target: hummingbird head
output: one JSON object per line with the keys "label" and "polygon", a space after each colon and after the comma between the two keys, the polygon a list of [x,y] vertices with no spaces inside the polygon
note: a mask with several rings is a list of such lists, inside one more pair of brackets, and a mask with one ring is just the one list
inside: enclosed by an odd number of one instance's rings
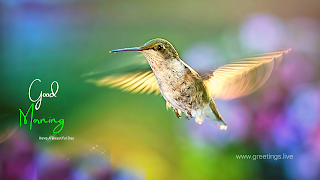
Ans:
{"label": "hummingbird head", "polygon": [[173,46],[170,42],[164,39],[160,38],[155,38],[157,39],[153,39],[147,42],[142,46],[138,47],[128,48],[118,49],[110,51],[110,53],[125,51],[140,51],[145,55],[147,59],[162,59],[179,58],[179,56],[177,52]]}

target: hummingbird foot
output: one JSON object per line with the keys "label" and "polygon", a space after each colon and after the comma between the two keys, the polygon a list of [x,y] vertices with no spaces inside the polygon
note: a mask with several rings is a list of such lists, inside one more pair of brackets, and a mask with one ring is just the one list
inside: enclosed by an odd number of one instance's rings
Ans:
{"label": "hummingbird foot", "polygon": [[186,114],[186,117],[185,118],[189,120],[192,118],[192,115],[190,111],[189,110]]}
{"label": "hummingbird foot", "polygon": [[181,118],[181,111],[179,109],[173,108],[173,110],[177,118]]}

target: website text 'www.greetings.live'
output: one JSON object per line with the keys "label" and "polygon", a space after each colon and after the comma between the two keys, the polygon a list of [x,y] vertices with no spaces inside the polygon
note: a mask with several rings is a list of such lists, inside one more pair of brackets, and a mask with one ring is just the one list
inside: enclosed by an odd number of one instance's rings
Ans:
{"label": "website text 'www.greetings.live'", "polygon": [[288,155],[285,153],[276,155],[272,155],[269,153],[270,154],[265,154],[261,155],[263,154],[252,155],[248,154],[236,155],[236,159],[245,160],[245,159],[254,160],[254,161],[256,160],[260,160],[264,159],[262,160],[272,159],[276,161],[278,160],[282,160],[293,159],[293,155]]}

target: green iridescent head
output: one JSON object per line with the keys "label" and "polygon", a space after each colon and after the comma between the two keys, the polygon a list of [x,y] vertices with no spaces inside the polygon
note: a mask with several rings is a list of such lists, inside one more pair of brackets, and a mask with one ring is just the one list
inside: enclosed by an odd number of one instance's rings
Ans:
{"label": "green iridescent head", "polygon": [[153,39],[145,43],[143,46],[130,48],[118,49],[110,51],[110,53],[124,51],[143,51],[152,50],[158,52],[164,56],[165,57],[171,57],[178,58],[179,56],[177,52],[173,46],[170,42],[164,39],[160,38],[155,38],[157,39]]}
{"label": "green iridescent head", "polygon": [[170,42],[164,39],[160,38],[155,38],[157,39],[153,39],[145,43],[142,47],[143,49],[152,50],[159,52],[164,55],[173,57],[178,58],[179,56],[177,52],[173,46]]}

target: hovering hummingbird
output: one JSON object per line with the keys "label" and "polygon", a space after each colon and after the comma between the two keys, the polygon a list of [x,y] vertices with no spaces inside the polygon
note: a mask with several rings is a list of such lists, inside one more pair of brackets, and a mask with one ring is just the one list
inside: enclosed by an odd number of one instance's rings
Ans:
{"label": "hovering hummingbird", "polygon": [[284,53],[286,53],[291,50],[279,51],[265,54],[251,58],[244,59],[220,67],[205,76],[202,76],[182,60],[173,46],[168,40],[157,38],[149,41],[142,46],[138,47],[118,49],[109,52],[112,53],[126,51],[140,51],[145,57],[148,63],[141,63],[140,65],[145,67],[136,72],[115,73],[97,80],[88,80],[98,85],[108,85],[112,87],[119,87],[126,91],[151,93],[155,92],[156,94],[161,93],[165,100],[167,109],[172,107],[176,117],[181,118],[181,112],[185,113],[188,119],[194,117],[196,122],[201,125],[205,118],[214,121],[222,130],[226,130],[227,126],[220,114],[215,104],[214,99],[219,99],[228,100],[247,95],[254,91],[263,85],[269,77],[273,68],[275,59],[280,59]]}

